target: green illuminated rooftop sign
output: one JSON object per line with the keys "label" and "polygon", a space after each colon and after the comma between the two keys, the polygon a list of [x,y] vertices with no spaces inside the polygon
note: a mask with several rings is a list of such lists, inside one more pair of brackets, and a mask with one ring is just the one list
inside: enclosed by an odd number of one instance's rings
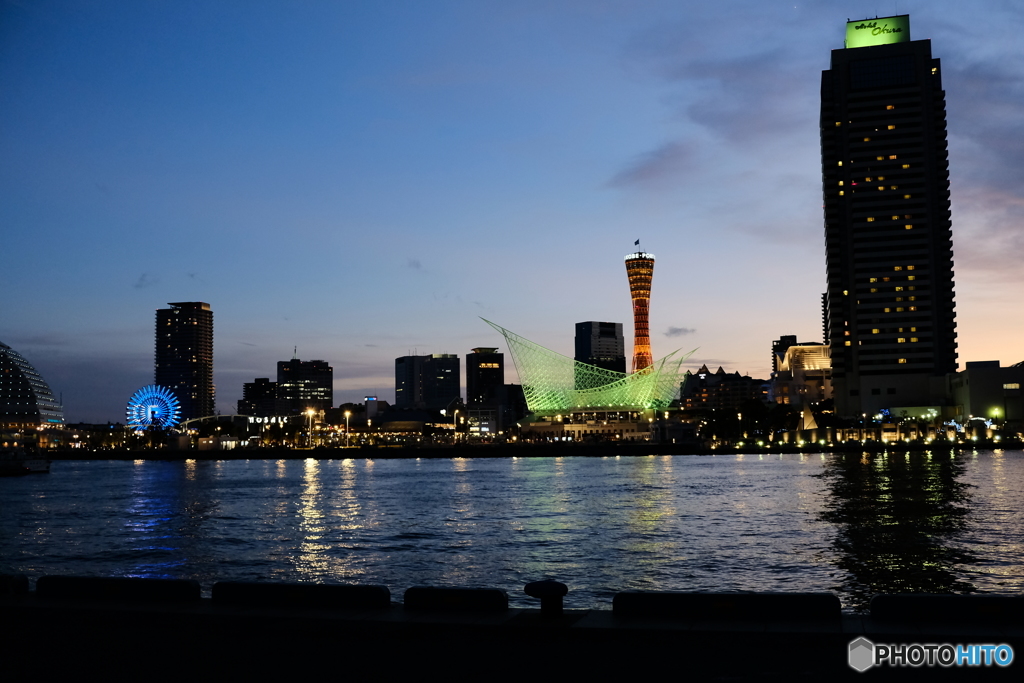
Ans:
{"label": "green illuminated rooftop sign", "polygon": [[909,14],[896,16],[847,22],[845,48],[854,48],[910,41]]}

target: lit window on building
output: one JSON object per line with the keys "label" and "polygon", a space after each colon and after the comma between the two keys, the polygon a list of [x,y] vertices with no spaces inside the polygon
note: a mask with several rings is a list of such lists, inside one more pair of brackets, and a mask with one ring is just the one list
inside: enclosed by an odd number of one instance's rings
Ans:
{"label": "lit window on building", "polygon": [[891,125],[888,125],[888,130],[893,130],[897,127],[893,124],[889,124]]}
{"label": "lit window on building", "polygon": [[900,358],[899,360],[898,358],[898,363],[902,364],[906,364],[908,362],[906,358]]}

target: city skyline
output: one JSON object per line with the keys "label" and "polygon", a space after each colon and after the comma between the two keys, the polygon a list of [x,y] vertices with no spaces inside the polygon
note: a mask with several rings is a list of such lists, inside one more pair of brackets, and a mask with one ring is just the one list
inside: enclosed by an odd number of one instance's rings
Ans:
{"label": "city skyline", "polygon": [[[206,301],[218,313],[214,369],[219,411],[231,413],[245,383],[266,375],[293,350],[334,365],[335,404],[391,394],[396,357],[503,345],[478,316],[488,317],[564,355],[573,356],[573,324],[580,320],[631,321],[630,301],[619,263],[636,240],[659,256],[658,302],[650,319],[653,355],[700,347],[687,363],[768,377],[772,339],[793,333],[802,341],[821,341],[820,294],[826,290],[818,123],[820,78],[831,50],[842,48],[846,20],[894,13],[866,3],[721,3],[712,8],[657,2],[572,5],[437,3],[428,8],[388,3],[356,8],[324,3],[266,5],[251,13],[242,3],[111,5],[3,2],[0,62],[0,221],[14,262],[1,274],[0,340],[26,356],[63,400],[67,421],[121,421],[130,394],[152,380],[152,313],[169,301]],[[995,3],[905,2],[914,40],[929,39],[943,66],[947,102],[959,361],[1024,361],[1024,304],[1020,299],[1024,160],[1021,10]]]}

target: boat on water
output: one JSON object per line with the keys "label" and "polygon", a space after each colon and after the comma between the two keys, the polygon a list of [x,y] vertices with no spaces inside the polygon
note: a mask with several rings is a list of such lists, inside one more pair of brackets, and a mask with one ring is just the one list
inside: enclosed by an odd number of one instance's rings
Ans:
{"label": "boat on water", "polygon": [[0,476],[16,476],[39,473],[49,473],[51,461],[28,452],[23,448],[2,448],[0,452]]}

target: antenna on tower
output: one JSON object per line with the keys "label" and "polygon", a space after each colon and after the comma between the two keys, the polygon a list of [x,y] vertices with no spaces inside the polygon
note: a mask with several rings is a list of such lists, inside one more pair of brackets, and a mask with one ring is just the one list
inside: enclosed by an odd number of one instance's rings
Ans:
{"label": "antenna on tower", "polygon": [[297,346],[295,346],[293,350],[293,359],[291,360],[297,360]]}

